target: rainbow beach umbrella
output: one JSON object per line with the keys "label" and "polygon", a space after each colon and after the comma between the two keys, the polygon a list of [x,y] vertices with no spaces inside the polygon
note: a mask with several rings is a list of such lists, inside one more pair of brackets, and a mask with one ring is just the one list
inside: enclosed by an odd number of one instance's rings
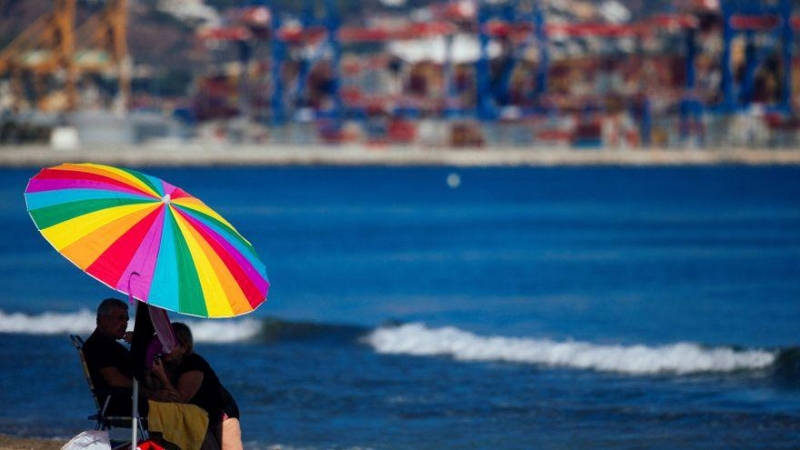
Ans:
{"label": "rainbow beach umbrella", "polygon": [[187,192],[157,178],[132,170],[96,164],[67,164],[42,170],[30,180],[25,192],[27,210],[42,235],[58,252],[85,272],[115,290],[129,295],[149,305],[192,316],[214,318],[232,317],[250,312],[265,301],[269,285],[264,266],[250,243],[224,218]]}

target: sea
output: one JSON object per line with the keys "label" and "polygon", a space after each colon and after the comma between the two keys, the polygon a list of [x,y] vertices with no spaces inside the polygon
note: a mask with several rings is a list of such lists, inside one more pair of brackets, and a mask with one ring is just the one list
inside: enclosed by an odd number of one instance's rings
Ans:
{"label": "sea", "polygon": [[[265,264],[271,285],[267,301],[252,314],[233,319],[205,320],[170,314],[171,319],[188,323],[203,354],[238,401],[245,449],[523,450],[536,449],[800,449],[800,166],[472,167],[134,167],[184,188],[223,215],[251,242]],[[94,408],[70,334],[89,335],[98,301],[115,293],[67,262],[43,239],[28,216],[23,195],[27,182],[40,168],[4,168],[0,176],[0,434],[65,440],[94,426],[87,418]]]}

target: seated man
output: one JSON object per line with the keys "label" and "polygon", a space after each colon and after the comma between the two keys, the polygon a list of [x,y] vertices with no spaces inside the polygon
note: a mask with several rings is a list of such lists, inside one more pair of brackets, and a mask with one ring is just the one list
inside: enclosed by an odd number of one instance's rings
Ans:
{"label": "seated man", "polygon": [[[90,337],[84,342],[83,351],[94,388],[100,392],[116,389],[132,390],[134,365],[127,347],[117,341],[120,340],[131,341],[132,333],[126,331],[129,319],[128,304],[116,298],[109,298],[102,301],[97,310],[96,328]],[[148,385],[140,385],[139,412],[146,416],[148,404],[145,398],[149,397],[163,401],[176,401],[177,397],[167,391],[149,389]],[[132,409],[131,395],[113,395],[106,411],[107,415],[130,416]],[[102,406],[106,396],[101,394],[98,399]]]}
{"label": "seated man", "polygon": [[[113,388],[132,389],[132,366],[127,348],[116,340],[126,339],[126,329],[129,318],[127,302],[114,298],[109,298],[102,301],[97,310],[96,323],[96,329],[86,341],[83,347],[84,354],[94,388],[101,392]],[[114,396],[110,400],[107,412],[112,415],[130,415],[132,406],[130,397]],[[102,396],[97,399],[103,404],[106,397]]]}

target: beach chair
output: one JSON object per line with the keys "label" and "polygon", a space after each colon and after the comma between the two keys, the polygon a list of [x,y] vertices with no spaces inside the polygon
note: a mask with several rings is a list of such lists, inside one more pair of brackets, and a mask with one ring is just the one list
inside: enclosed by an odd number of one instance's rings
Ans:
{"label": "beach chair", "polygon": [[[134,418],[130,415],[125,416],[108,414],[107,410],[112,397],[121,396],[131,400],[132,395],[132,391],[128,389],[117,389],[101,390],[94,387],[86,361],[83,350],[84,341],[80,336],[74,335],[69,336],[79,355],[84,374],[97,410],[95,414],[88,416],[88,419],[95,422],[95,429],[100,430],[109,430],[113,428],[131,428]],[[143,440],[148,438],[145,423],[146,418],[140,416],[137,421],[138,425],[139,435]]]}

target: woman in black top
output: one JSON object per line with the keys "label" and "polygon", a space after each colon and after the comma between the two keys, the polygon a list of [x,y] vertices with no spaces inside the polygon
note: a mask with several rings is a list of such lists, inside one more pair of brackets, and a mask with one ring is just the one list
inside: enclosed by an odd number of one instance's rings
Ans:
{"label": "woman in black top", "polygon": [[219,442],[225,450],[242,448],[238,406],[233,398],[220,382],[216,374],[206,360],[194,352],[192,334],[187,325],[176,321],[172,326],[178,342],[173,351],[163,356],[163,365],[161,360],[154,361],[152,372],[166,389],[176,391],[182,402],[194,404],[202,408],[209,414],[209,435]]}

